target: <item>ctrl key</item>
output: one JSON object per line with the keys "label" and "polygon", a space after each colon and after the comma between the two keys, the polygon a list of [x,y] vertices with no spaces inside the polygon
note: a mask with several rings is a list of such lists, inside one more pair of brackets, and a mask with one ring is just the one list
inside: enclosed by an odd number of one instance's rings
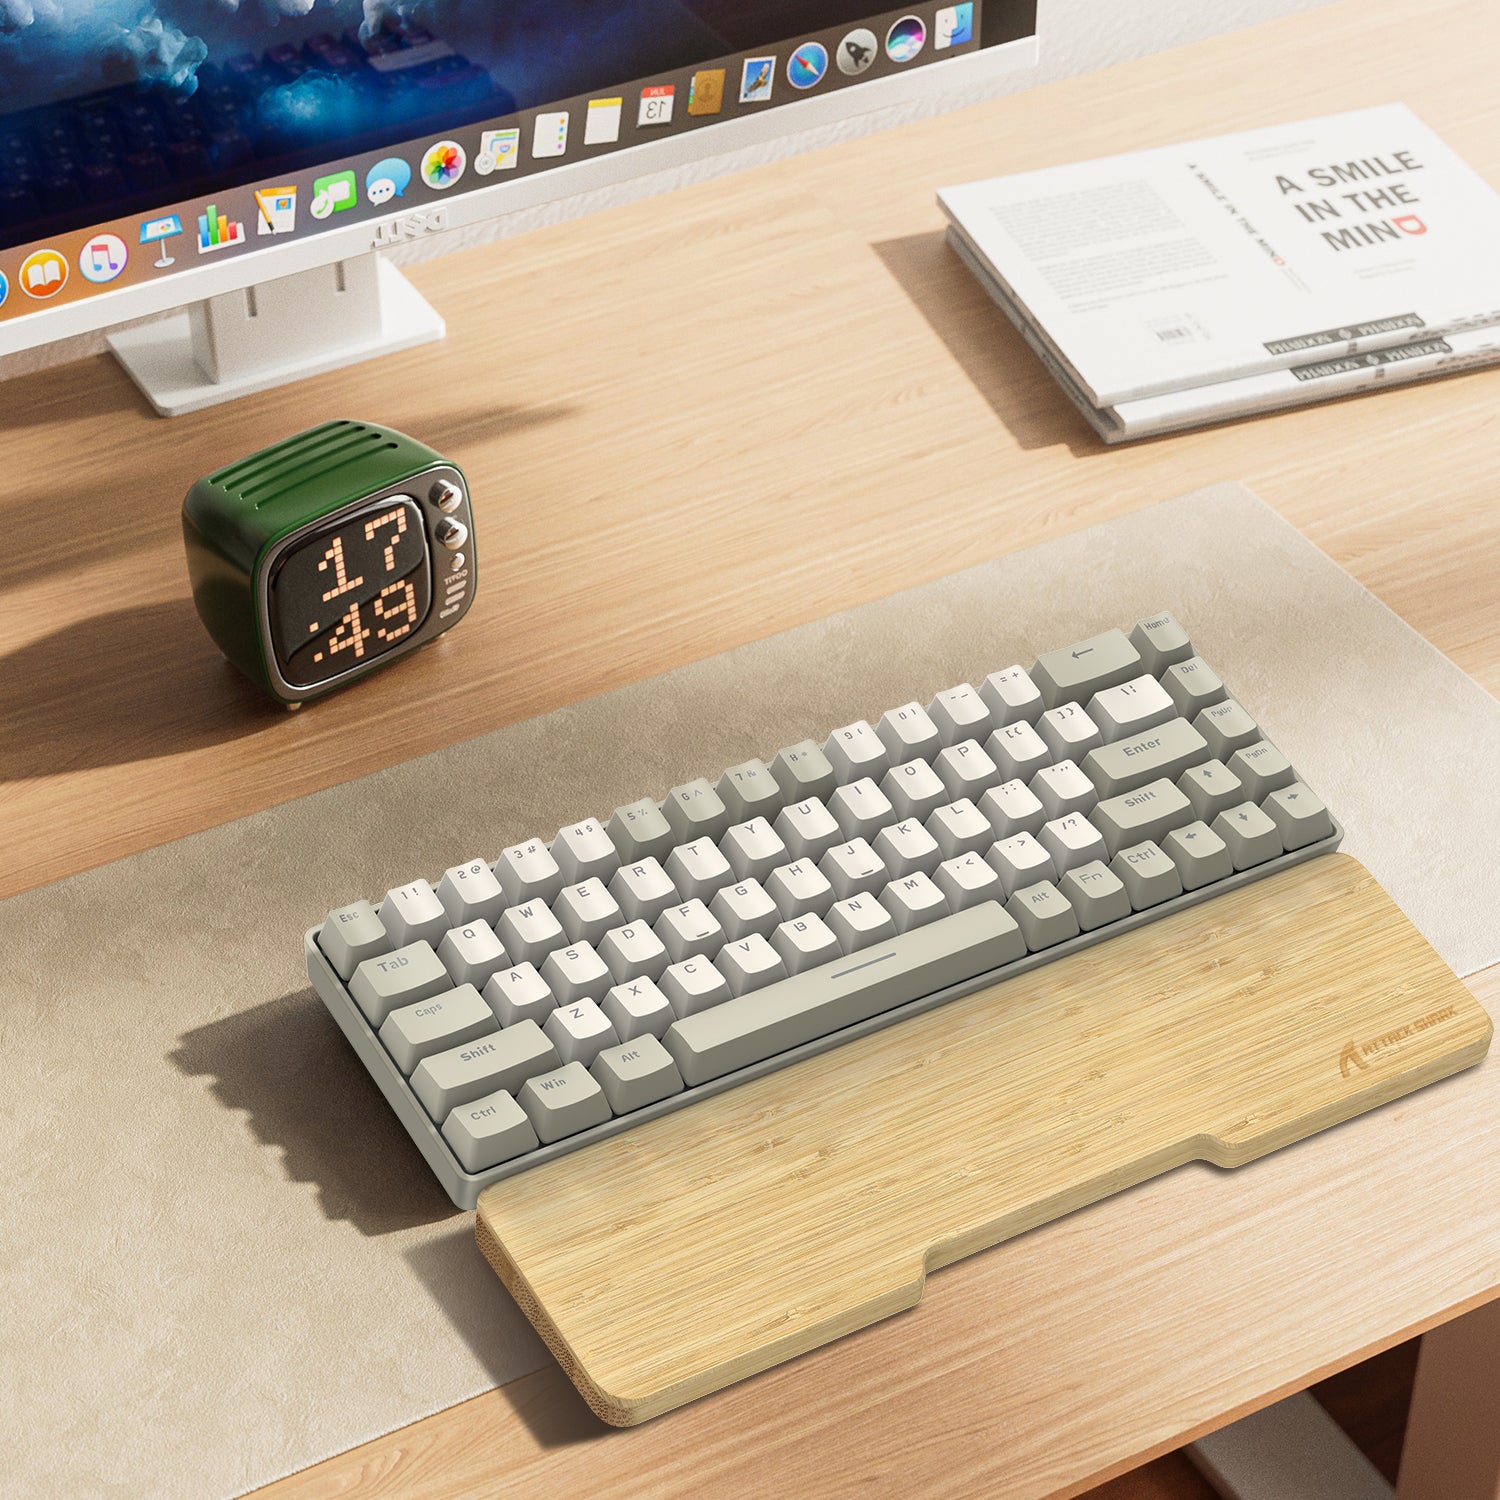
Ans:
{"label": "ctrl key", "polygon": [[537,1134],[526,1114],[508,1091],[501,1090],[451,1110],[442,1127],[442,1134],[465,1170],[471,1173],[483,1171],[534,1149],[539,1145]]}
{"label": "ctrl key", "polygon": [[599,1084],[578,1061],[573,1061],[552,1072],[532,1077],[522,1084],[517,1100],[542,1142],[550,1143],[611,1119],[610,1107]]}

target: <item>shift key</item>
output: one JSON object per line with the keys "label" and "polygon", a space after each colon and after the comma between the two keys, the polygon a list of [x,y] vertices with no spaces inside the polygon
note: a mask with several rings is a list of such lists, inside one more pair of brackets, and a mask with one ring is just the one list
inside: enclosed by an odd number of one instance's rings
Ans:
{"label": "shift key", "polygon": [[1196,821],[1197,815],[1186,795],[1169,780],[1161,779],[1126,794],[1101,801],[1089,815],[1089,819],[1102,835],[1111,858],[1123,849],[1148,840],[1158,843],[1168,832]]}
{"label": "shift key", "polygon": [[1184,718],[1178,717],[1126,738],[1095,748],[1084,757],[1082,768],[1101,798],[1113,797],[1136,789],[1160,778],[1174,780],[1188,769],[1209,759],[1211,754],[1205,737]]}

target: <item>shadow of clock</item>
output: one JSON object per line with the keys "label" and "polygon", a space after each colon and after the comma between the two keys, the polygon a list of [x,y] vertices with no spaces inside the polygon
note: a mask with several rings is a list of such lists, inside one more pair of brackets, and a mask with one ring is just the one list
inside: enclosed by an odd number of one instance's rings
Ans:
{"label": "shadow of clock", "polygon": [[73,770],[147,760],[240,738],[276,726],[285,716],[224,661],[205,634],[189,599],[111,610],[74,623],[0,657],[0,782],[16,781]]}

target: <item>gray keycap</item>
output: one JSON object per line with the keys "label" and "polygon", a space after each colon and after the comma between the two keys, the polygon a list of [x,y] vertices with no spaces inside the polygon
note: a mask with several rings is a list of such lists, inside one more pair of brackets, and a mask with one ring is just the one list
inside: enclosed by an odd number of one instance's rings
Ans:
{"label": "gray keycap", "polygon": [[657,1038],[648,1034],[634,1040],[602,1050],[589,1071],[603,1090],[610,1108],[615,1115],[625,1114],[682,1091],[684,1085],[677,1066]]}
{"label": "gray keycap", "polygon": [[374,908],[368,901],[360,901],[351,905],[331,911],[317,935],[317,944],[341,978],[348,982],[361,962],[389,951],[393,944]]}
{"label": "gray keycap", "polygon": [[606,828],[623,864],[630,864],[650,857],[663,858],[669,852],[675,841],[671,826],[661,809],[650,797],[616,808]]}
{"label": "gray keycap", "polygon": [[1072,905],[1050,881],[1042,881],[1015,892],[1006,904],[1006,910],[1018,923],[1028,949],[1035,952],[1080,934],[1080,923]]}
{"label": "gray keycap", "polygon": [[1073,907],[1082,930],[1090,931],[1130,915],[1131,905],[1123,881],[1101,861],[1092,861],[1070,871],[1062,877],[1058,887]]}
{"label": "gray keycap", "polygon": [[705,779],[700,778],[671,790],[662,805],[662,810],[673,831],[675,843],[688,843],[705,836],[717,842],[733,821],[714,787]]}
{"label": "gray keycap", "polygon": [[1194,725],[1204,737],[1213,756],[1226,761],[1235,751],[1260,739],[1260,730],[1246,710],[1235,699],[1227,698],[1200,711],[1194,720]]}
{"label": "gray keycap", "polygon": [[779,751],[770,768],[788,804],[813,798],[826,799],[838,785],[836,774],[820,746],[810,739]]}
{"label": "gray keycap", "polygon": [[1111,868],[1122,880],[1134,911],[1141,911],[1183,894],[1183,884],[1175,864],[1155,841],[1146,841],[1121,851],[1111,860]]}
{"label": "gray keycap", "polygon": [[403,1073],[410,1075],[423,1058],[498,1030],[498,1024],[492,1011],[472,984],[465,984],[392,1011],[380,1028],[379,1039]]}
{"label": "gray keycap", "polygon": [[1243,782],[1247,798],[1258,803],[1264,800],[1273,791],[1291,784],[1296,778],[1293,768],[1282,752],[1269,742],[1259,740],[1237,751],[1227,761],[1228,768]]}
{"label": "gray keycap", "polygon": [[442,1133],[463,1167],[470,1173],[478,1173],[537,1148],[537,1134],[526,1116],[509,1092],[499,1091],[455,1108],[442,1125]]}
{"label": "gray keycap", "polygon": [[1194,656],[1167,669],[1160,680],[1184,717],[1190,720],[1202,709],[1222,700],[1227,696],[1225,688],[1215,672],[1199,657]]}
{"label": "gray keycap", "polygon": [[1208,745],[1202,734],[1183,718],[1178,717],[1158,726],[1091,750],[1083,759],[1082,768],[1102,797],[1114,797],[1160,778],[1176,779],[1183,771],[1209,757]]}
{"label": "gray keycap", "polygon": [[552,1072],[530,1078],[520,1089],[516,1099],[543,1143],[549,1143],[606,1121],[611,1117],[609,1104],[599,1084],[579,1062],[571,1062]]}
{"label": "gray keycap", "polygon": [[1161,841],[1161,847],[1177,868],[1184,890],[1190,891],[1228,877],[1233,871],[1233,863],[1227,845],[1204,821],[1197,821],[1168,833]]}
{"label": "gray keycap", "polygon": [[1111,858],[1121,850],[1148,840],[1158,842],[1170,830],[1193,821],[1195,816],[1188,798],[1170,781],[1163,778],[1121,796],[1101,801],[1090,815],[1090,820],[1103,836]]}
{"label": "gray keycap", "polygon": [[1045,708],[1050,709],[1067,702],[1085,703],[1099,690],[1117,685],[1141,674],[1144,669],[1140,653],[1121,631],[1116,629],[1039,657],[1029,674],[1040,692]]}
{"label": "gray keycap", "polygon": [[762,815],[773,820],[785,800],[785,796],[770,769],[760,760],[754,759],[728,768],[720,777],[716,790],[729,813],[731,826]]}
{"label": "gray keycap", "polygon": [[357,967],[349,984],[350,992],[371,1025],[378,1028],[393,1010],[451,988],[452,982],[429,942],[421,940],[381,956],[364,960]]}
{"label": "gray keycap", "polygon": [[534,1021],[527,1021],[423,1058],[411,1074],[411,1086],[435,1122],[442,1123],[454,1108],[500,1090],[514,1094],[529,1077],[557,1068],[562,1062],[555,1048]]}
{"label": "gray keycap", "polygon": [[988,972],[1024,955],[1026,946],[1016,922],[997,903],[987,902],[896,937],[884,943],[679,1020],[667,1029],[663,1042],[689,1086],[708,1081],[960,981]]}
{"label": "gray keycap", "polygon": [[1130,641],[1140,653],[1146,668],[1154,676],[1160,677],[1167,667],[1191,657],[1194,653],[1187,633],[1170,613],[1162,612],[1138,623],[1130,634]]}
{"label": "gray keycap", "polygon": [[1283,852],[1281,836],[1276,824],[1269,815],[1250,801],[1219,814],[1212,824],[1213,830],[1227,843],[1235,870],[1243,870],[1272,859]]}
{"label": "gray keycap", "polygon": [[1273,792],[1263,802],[1263,809],[1276,825],[1286,852],[1297,849],[1332,835],[1333,826],[1324,804],[1300,782],[1294,782]]}
{"label": "gray keycap", "polygon": [[1226,767],[1222,761],[1215,759],[1206,761],[1184,772],[1178,779],[1178,785],[1190,801],[1199,819],[1209,822],[1221,812],[1244,800],[1246,794],[1240,779]]}

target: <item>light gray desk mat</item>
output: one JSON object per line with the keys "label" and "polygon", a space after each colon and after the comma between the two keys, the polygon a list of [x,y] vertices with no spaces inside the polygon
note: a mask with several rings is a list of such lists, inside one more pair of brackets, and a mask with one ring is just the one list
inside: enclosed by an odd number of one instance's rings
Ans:
{"label": "light gray desk mat", "polygon": [[246,1490],[539,1367],[549,1358],[474,1247],[471,1216],[453,1211],[305,982],[300,935],[330,907],[507,844],[829,728],[1168,607],[1346,824],[1347,840],[1460,974],[1500,960],[1500,918],[1493,895],[1500,808],[1490,790],[1500,757],[1500,705],[1245,489],[1222,484],[0,903],[0,1051],[8,1072],[0,1166],[9,1204],[0,1229],[2,1491],[56,1495],[222,1495]]}

